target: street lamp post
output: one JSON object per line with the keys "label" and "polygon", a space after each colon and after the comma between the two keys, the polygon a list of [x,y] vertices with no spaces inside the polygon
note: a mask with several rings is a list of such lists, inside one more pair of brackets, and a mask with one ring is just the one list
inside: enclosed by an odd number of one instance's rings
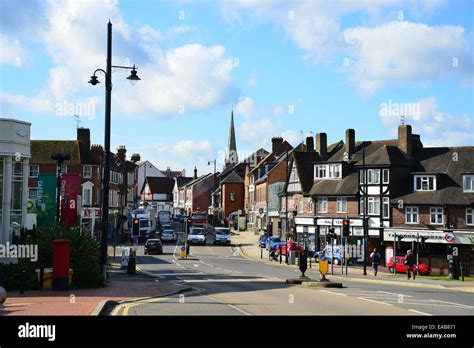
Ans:
{"label": "street lamp post", "polygon": [[367,264],[368,244],[367,246],[368,241],[368,237],[367,214],[367,174],[365,164],[365,144],[364,141],[362,145],[363,167],[363,175],[364,183],[363,181],[364,186],[363,199],[364,204],[363,205],[363,218],[364,240],[364,248],[363,269],[363,275],[367,275]]}
{"label": "street lamp post", "polygon": [[70,155],[68,154],[56,153],[51,156],[51,158],[57,162],[57,182],[56,203],[56,224],[60,225],[59,224],[60,220],[60,201],[61,179],[61,166],[64,161],[70,159]]}
{"label": "street lamp post", "polygon": [[103,167],[104,167],[102,187],[102,230],[100,252],[101,250],[101,259],[103,267],[104,275],[106,274],[107,254],[108,217],[109,199],[110,167],[110,139],[111,117],[111,103],[112,81],[112,68],[132,69],[131,74],[127,79],[134,83],[141,79],[137,76],[136,67],[114,66],[112,64],[112,24],[109,20],[107,27],[107,61],[106,72],[102,69],[96,69],[89,82],[94,86],[101,82],[97,79],[96,73],[100,71],[105,75],[105,87],[106,91],[105,110],[105,125]]}

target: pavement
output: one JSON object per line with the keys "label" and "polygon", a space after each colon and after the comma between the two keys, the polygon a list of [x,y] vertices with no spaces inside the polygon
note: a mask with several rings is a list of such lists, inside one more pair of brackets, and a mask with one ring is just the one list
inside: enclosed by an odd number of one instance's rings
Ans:
{"label": "pavement", "polygon": [[58,315],[79,316],[102,315],[110,304],[156,297],[177,293],[184,290],[190,290],[189,286],[172,283],[157,283],[154,278],[144,275],[139,272],[135,275],[127,275],[126,270],[120,269],[120,265],[111,258],[110,261],[112,266],[109,272],[109,279],[106,287],[94,289],[75,289],[68,291],[55,291],[51,290],[37,291],[27,291],[22,294],[18,292],[9,292],[7,299],[4,304],[0,306],[0,315],[13,316],[53,316]]}
{"label": "pavement", "polygon": [[[339,280],[347,280],[357,282],[361,282],[381,284],[394,284],[402,286],[412,287],[435,288],[474,293],[474,282],[469,281],[463,282],[460,280],[452,280],[448,281],[442,280],[434,280],[423,278],[418,278],[415,280],[407,280],[405,276],[401,274],[394,275],[388,272],[384,267],[380,267],[377,276],[374,276],[370,265],[367,265],[367,275],[363,275],[363,266],[348,266],[348,275],[342,274],[341,266],[334,265],[334,275],[328,275],[328,277]],[[264,249],[262,251],[258,244],[259,235],[257,235],[252,231],[242,231],[232,237],[232,243],[237,246],[241,255],[249,259],[261,262],[276,267],[288,267],[298,269],[298,265],[286,265],[284,256],[281,263],[269,260],[268,250]],[[309,271],[310,274],[314,273],[318,276],[318,264],[313,262]],[[331,272],[331,265],[329,264],[329,272]],[[308,268],[309,266],[309,258],[308,260]]]}

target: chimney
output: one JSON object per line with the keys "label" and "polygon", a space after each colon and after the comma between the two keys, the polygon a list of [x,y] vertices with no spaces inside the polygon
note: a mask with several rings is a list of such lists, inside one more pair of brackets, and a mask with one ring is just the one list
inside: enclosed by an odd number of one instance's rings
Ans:
{"label": "chimney", "polygon": [[126,151],[127,151],[125,146],[121,145],[120,145],[117,150],[117,154],[120,161],[125,161],[126,155]]}
{"label": "chimney", "polygon": [[167,167],[166,171],[166,175],[167,177],[171,177],[171,171],[170,167]]}
{"label": "chimney", "polygon": [[197,179],[197,169],[195,166],[194,171],[194,177],[192,178]]}
{"label": "chimney", "polygon": [[77,140],[87,148],[87,150],[89,150],[91,145],[90,138],[90,129],[86,128],[77,128]]}
{"label": "chimney", "polygon": [[134,163],[139,162],[141,158],[139,154],[138,153],[134,153],[133,155],[132,153],[131,160]]}
{"label": "chimney", "polygon": [[398,147],[405,153],[408,158],[412,158],[412,129],[410,125],[400,125],[398,128]]}
{"label": "chimney", "polygon": [[346,129],[346,136],[345,151],[349,154],[347,155],[351,155],[354,153],[355,149],[355,130],[353,129]]}
{"label": "chimney", "polygon": [[314,138],[311,136],[306,138],[306,151],[314,152]]}
{"label": "chimney", "polygon": [[283,138],[279,137],[273,137],[272,140],[272,153],[276,156],[278,156],[283,153]]}
{"label": "chimney", "polygon": [[322,158],[323,157],[327,157],[327,137],[326,133],[317,133],[316,136],[316,150]]}

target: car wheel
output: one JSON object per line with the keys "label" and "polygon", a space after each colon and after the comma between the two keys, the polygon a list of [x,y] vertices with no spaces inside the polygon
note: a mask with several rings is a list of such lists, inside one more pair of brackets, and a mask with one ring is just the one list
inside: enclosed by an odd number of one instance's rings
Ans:
{"label": "car wheel", "polygon": [[392,273],[396,273],[393,271],[395,271],[394,267],[389,267],[389,272]]}
{"label": "car wheel", "polygon": [[340,263],[338,259],[335,259],[334,262],[335,265],[339,265],[339,263]]}

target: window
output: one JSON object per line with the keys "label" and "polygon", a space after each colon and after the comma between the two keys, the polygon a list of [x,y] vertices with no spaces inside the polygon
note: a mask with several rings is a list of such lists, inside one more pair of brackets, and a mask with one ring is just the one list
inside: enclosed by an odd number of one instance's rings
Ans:
{"label": "window", "polygon": [[368,197],[368,215],[380,215],[380,198],[378,197]]}
{"label": "window", "polygon": [[317,207],[318,213],[326,213],[328,208],[328,201],[327,197],[321,197],[319,198],[318,199],[318,205]]}
{"label": "window", "polygon": [[466,192],[474,192],[474,175],[464,175],[463,178],[463,191]]}
{"label": "window", "polygon": [[230,195],[230,200],[231,202],[235,202],[236,198],[236,196],[235,192],[230,192],[229,197]]}
{"label": "window", "polygon": [[347,213],[347,198],[345,197],[341,197],[337,198],[337,213]]}
{"label": "window", "polygon": [[92,176],[92,166],[86,166],[88,165],[84,166],[83,171],[83,178],[91,178]]}
{"label": "window", "polygon": [[92,188],[90,187],[84,187],[83,190],[83,206],[91,206],[92,200]]}
{"label": "window", "polygon": [[38,196],[38,189],[36,188],[29,188],[28,194],[28,198],[31,199],[32,199],[36,200]]}
{"label": "window", "polygon": [[367,172],[367,184],[379,184],[380,182],[380,169],[368,169]]}
{"label": "window", "polygon": [[469,225],[474,225],[474,209],[470,208],[467,208],[466,211],[466,224]]}
{"label": "window", "polygon": [[332,164],[328,165],[315,165],[314,170],[314,178],[317,179],[336,179],[341,178],[341,164]]}
{"label": "window", "polygon": [[408,224],[418,224],[419,222],[419,212],[418,207],[406,207],[405,216],[405,222]]}
{"label": "window", "polygon": [[384,184],[388,184],[389,182],[389,169],[383,169],[383,182]]}
{"label": "window", "polygon": [[39,165],[30,165],[29,168],[29,177],[35,178],[38,177],[39,173]]}
{"label": "window", "polygon": [[313,213],[314,205],[314,203],[312,199],[310,197],[308,200],[308,211],[309,213]]}
{"label": "window", "polygon": [[415,176],[415,184],[414,182],[415,191],[432,191],[436,190],[436,182],[435,177],[436,176],[433,175],[429,176]]}
{"label": "window", "polygon": [[359,182],[360,184],[364,184],[365,182],[364,183],[365,174],[364,170],[360,169],[362,170],[359,170]]}
{"label": "window", "polygon": [[383,200],[383,218],[389,218],[390,212],[390,206],[389,199],[388,197],[384,197]]}
{"label": "window", "polygon": [[304,211],[304,199],[301,199],[300,202],[300,209],[299,209],[302,214]]}
{"label": "window", "polygon": [[291,173],[289,182],[292,183],[300,182],[299,181],[298,175],[297,173],[296,166],[293,166]]}
{"label": "window", "polygon": [[430,207],[430,223],[433,224],[443,224],[443,208],[432,207],[431,209]]}

